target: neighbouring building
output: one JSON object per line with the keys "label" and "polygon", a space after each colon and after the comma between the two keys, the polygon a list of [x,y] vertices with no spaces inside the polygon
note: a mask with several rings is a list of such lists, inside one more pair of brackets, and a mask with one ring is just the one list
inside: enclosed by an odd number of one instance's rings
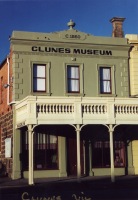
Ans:
{"label": "neighbouring building", "polygon": [[134,174],[138,174],[138,163],[136,154],[137,148],[135,144],[138,140],[137,132],[138,110],[138,100],[135,98],[137,81],[133,79],[134,70],[129,65],[130,58],[133,53],[133,45],[124,35],[122,27],[124,18],[113,17],[110,21],[113,26],[112,37],[101,37],[81,32],[75,29],[75,24],[71,19],[68,25],[69,29],[63,31],[51,33],[43,33],[16,31],[13,32],[10,38],[10,53],[0,66],[0,109],[1,161],[6,167],[6,173],[14,179],[22,178],[29,178],[29,184],[34,184],[34,178],[47,177],[59,177],[89,175],[89,176],[110,175],[113,182],[116,175]]}
{"label": "neighbouring building", "polygon": [[[130,97],[134,98],[138,98],[138,68],[137,70],[138,62],[138,35],[130,34],[125,35],[125,36],[128,40],[128,42],[131,46],[130,53],[129,65],[129,69],[130,85]],[[137,174],[138,174],[138,136],[137,136],[133,139],[132,144],[132,151],[133,159],[134,173]]]}
{"label": "neighbouring building", "polygon": [[[2,161],[2,163],[0,165],[0,175],[5,175],[6,173],[10,176],[12,173],[12,166],[13,162],[12,151],[12,146],[13,130],[13,115],[11,99],[12,99],[12,89],[13,88],[9,87],[9,83],[12,83],[12,68],[9,66],[12,66],[11,60],[8,55],[8,57],[1,63],[0,68],[0,161]],[[8,149],[9,146],[9,151],[5,151]],[[7,148],[4,147],[6,146]],[[11,80],[10,78],[11,76]],[[5,168],[6,166],[6,170]]]}

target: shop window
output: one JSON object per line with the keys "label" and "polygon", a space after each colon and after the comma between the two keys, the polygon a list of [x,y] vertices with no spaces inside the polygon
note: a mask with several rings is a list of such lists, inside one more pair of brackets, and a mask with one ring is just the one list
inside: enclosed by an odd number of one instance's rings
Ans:
{"label": "shop window", "polygon": [[70,65],[66,64],[65,67],[66,65],[65,70],[66,68],[65,72],[66,76],[65,76],[66,78],[65,80],[66,84],[65,82],[66,89],[65,89],[67,94],[70,95],[83,95],[83,64]]}
{"label": "shop window", "polygon": [[94,143],[92,153],[93,157],[92,155],[92,163],[93,167],[110,167],[110,151],[109,142],[98,141]]}
{"label": "shop window", "polygon": [[119,142],[115,142],[114,147],[115,150],[114,155],[114,160],[115,158],[114,162],[114,166],[117,167],[124,167],[125,165],[125,158],[124,154],[125,148],[124,143],[121,141],[117,141]]}
{"label": "shop window", "polygon": [[[101,168],[110,167],[110,145],[109,141],[97,141],[93,144],[92,155],[92,166],[95,168]],[[124,143],[121,141],[115,141],[114,144],[114,158],[115,158],[114,162],[114,166],[117,167],[124,167],[125,165],[125,152]]]}
{"label": "shop window", "polygon": [[[34,136],[34,169],[38,170],[49,169],[57,169],[58,167],[58,140],[57,136],[44,133],[35,133]],[[28,135],[26,131],[26,133],[21,135],[23,135],[23,145],[22,162],[23,170],[28,169]]]}

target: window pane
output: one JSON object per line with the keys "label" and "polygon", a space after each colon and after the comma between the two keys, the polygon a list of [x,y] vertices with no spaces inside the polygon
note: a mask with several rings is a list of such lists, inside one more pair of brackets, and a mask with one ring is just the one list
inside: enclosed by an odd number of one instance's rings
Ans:
{"label": "window pane", "polygon": [[52,150],[56,149],[57,145],[57,137],[52,135],[50,137],[50,149],[54,149]]}
{"label": "window pane", "polygon": [[34,91],[45,91],[45,79],[34,79]]}
{"label": "window pane", "polygon": [[77,78],[78,80],[79,76],[79,70],[78,66],[72,67],[73,66],[68,66],[68,78]]}
{"label": "window pane", "polygon": [[103,75],[102,79],[105,80],[110,80],[110,69],[103,68],[102,71],[102,77]]}
{"label": "window pane", "polygon": [[45,66],[37,66],[37,71],[38,69],[37,76],[40,77],[45,77]]}
{"label": "window pane", "polygon": [[115,167],[121,167],[125,166],[125,156],[124,151],[125,153],[125,147],[123,142],[122,141],[118,141],[116,142],[115,143],[115,159],[114,163]]}
{"label": "window pane", "polygon": [[110,81],[103,81],[101,85],[101,91],[106,93],[110,93],[111,91],[110,87],[111,89],[110,85]]}
{"label": "window pane", "polygon": [[68,83],[68,91],[71,92],[78,92],[79,90],[79,81],[77,80],[69,80]]}
{"label": "window pane", "polygon": [[34,65],[34,77],[45,77],[45,65]]}

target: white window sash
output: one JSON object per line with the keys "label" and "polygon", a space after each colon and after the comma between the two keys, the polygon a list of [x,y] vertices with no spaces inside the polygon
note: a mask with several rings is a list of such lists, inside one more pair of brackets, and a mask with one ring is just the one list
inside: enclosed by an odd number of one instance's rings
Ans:
{"label": "white window sash", "polygon": [[109,69],[103,68],[102,72],[103,70],[103,80],[110,80],[110,69],[108,68]]}
{"label": "white window sash", "polygon": [[34,70],[34,74],[35,76],[45,78],[45,65],[35,65]]}

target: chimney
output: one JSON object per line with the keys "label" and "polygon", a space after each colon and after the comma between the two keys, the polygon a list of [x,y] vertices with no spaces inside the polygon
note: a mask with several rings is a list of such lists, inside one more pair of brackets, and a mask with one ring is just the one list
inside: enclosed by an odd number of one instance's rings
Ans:
{"label": "chimney", "polygon": [[112,33],[112,37],[116,37],[123,38],[124,36],[123,28],[122,28],[124,20],[126,19],[124,18],[118,17],[114,17],[109,21],[112,23],[113,27]]}

